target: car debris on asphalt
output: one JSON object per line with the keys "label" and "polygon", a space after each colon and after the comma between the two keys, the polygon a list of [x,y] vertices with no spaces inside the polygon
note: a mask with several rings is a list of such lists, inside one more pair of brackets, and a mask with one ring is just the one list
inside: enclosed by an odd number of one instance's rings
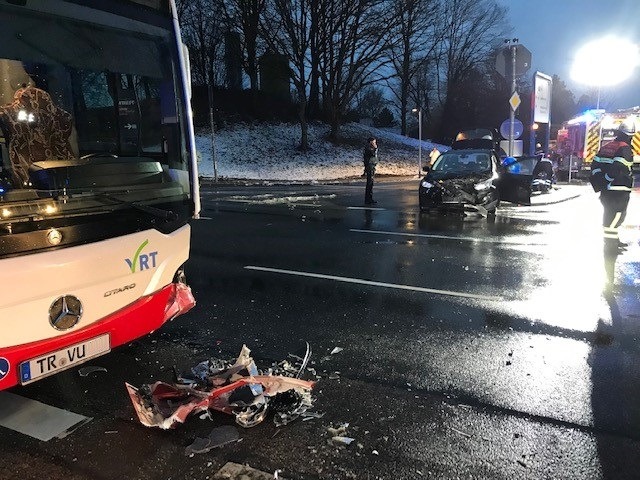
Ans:
{"label": "car debris on asphalt", "polygon": [[219,427],[214,428],[207,437],[203,438],[197,437],[192,444],[188,445],[185,449],[185,455],[190,456],[194,454],[206,453],[207,452],[214,448],[220,447],[230,443],[236,442],[240,440],[239,433],[236,427],[229,425],[224,425]]}
{"label": "car debris on asphalt", "polygon": [[189,415],[193,413],[205,412],[210,409],[234,415],[237,424],[246,428],[252,427],[264,421],[269,411],[274,412],[274,421],[278,427],[284,425],[298,418],[313,406],[311,392],[316,382],[298,379],[309,359],[310,351],[309,346],[301,367],[295,376],[287,376],[289,369],[279,369],[284,375],[272,375],[273,369],[267,374],[260,374],[252,358],[248,347],[244,344],[234,364],[215,359],[198,363],[188,374],[177,375],[174,384],[160,381],[137,388],[127,383],[126,387],[139,420],[145,426],[166,429],[174,428],[179,424],[184,423]]}
{"label": "car debris on asphalt", "polygon": [[87,366],[79,369],[78,372],[79,376],[83,377],[87,377],[88,376],[92,373],[99,372],[107,372],[107,369],[103,367],[95,366]]}

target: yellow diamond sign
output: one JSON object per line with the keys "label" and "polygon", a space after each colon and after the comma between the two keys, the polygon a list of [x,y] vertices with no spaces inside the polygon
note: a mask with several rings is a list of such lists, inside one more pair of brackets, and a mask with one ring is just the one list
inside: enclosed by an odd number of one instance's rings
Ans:
{"label": "yellow diamond sign", "polygon": [[511,97],[510,96],[509,103],[514,111],[518,108],[521,102],[520,96],[515,91]]}

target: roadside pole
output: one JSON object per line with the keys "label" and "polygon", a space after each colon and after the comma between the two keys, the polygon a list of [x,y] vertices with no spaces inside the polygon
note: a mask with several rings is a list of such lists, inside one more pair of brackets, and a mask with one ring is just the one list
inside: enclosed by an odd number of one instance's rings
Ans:
{"label": "roadside pole", "polygon": [[422,149],[422,108],[418,108],[418,116],[419,138],[419,149],[418,170],[418,177],[420,177],[422,169],[422,157],[421,153]]}
{"label": "roadside pole", "polygon": [[209,114],[210,118],[211,147],[211,152],[213,164],[214,174],[214,182],[218,183],[217,164],[216,154],[215,147],[215,128],[214,117],[213,94],[213,89],[212,82],[210,79],[208,87]]}
{"label": "roadside pole", "polygon": [[[512,74],[512,81],[511,90],[512,94],[511,99],[516,95],[516,44],[511,45],[511,52]],[[513,106],[510,110],[510,121],[509,144],[509,156],[513,156],[514,146],[514,131],[515,109]]]}

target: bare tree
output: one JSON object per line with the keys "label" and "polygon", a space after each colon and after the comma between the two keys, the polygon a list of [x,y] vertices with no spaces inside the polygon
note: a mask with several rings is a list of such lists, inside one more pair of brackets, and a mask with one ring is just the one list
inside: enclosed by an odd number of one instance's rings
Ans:
{"label": "bare tree", "polygon": [[223,42],[223,26],[219,18],[215,13],[219,8],[220,0],[178,0],[177,5],[183,40],[189,49],[193,82],[202,85],[213,85],[220,78],[221,70],[215,67],[219,64]]}
{"label": "bare tree", "polygon": [[257,91],[259,87],[258,82],[258,52],[260,29],[260,20],[267,0],[223,0],[221,10],[224,14],[229,27],[236,30],[241,36],[242,47],[244,52],[244,67],[250,81],[250,87],[253,92]]}
{"label": "bare tree", "polygon": [[388,101],[385,97],[383,88],[374,86],[370,86],[357,93],[355,99],[358,113],[368,118],[374,119],[387,105]]}
{"label": "bare tree", "polygon": [[312,5],[313,0],[271,0],[267,6],[264,17],[264,32],[265,39],[270,47],[277,52],[285,55],[292,67],[291,70],[292,78],[296,91],[298,103],[298,113],[301,129],[300,149],[304,151],[309,149],[308,136],[307,105],[307,90],[310,80],[310,72],[309,59],[311,39]]}
{"label": "bare tree", "polygon": [[[394,28],[389,29],[389,55],[393,69],[395,83],[391,89],[396,98],[400,112],[401,134],[405,135],[407,130],[407,114],[414,80],[419,73],[423,71],[432,59],[435,49],[443,34],[443,30],[438,28],[440,11],[438,0],[389,0],[389,6],[395,19]],[[416,101],[416,105],[424,110],[424,104],[416,90],[413,96]]]}
{"label": "bare tree", "polygon": [[340,124],[356,93],[366,87],[389,76],[382,73],[382,69],[389,61],[384,55],[388,46],[386,31],[392,25],[392,17],[389,13],[385,0],[318,0],[319,7],[317,48],[318,62],[318,70],[322,85],[322,94],[323,106],[328,115],[331,128],[330,137],[335,141],[338,137]]}
{"label": "bare tree", "polygon": [[506,8],[499,6],[495,0],[449,0],[444,4],[443,17],[443,42],[440,43],[442,56],[441,73],[444,77],[444,88],[441,92],[441,99],[443,106],[443,115],[440,133],[444,138],[447,129],[452,129],[456,127],[449,121],[457,98],[461,93],[461,87],[468,76],[480,65],[486,62],[487,58],[493,54],[497,45],[502,42],[509,29],[506,19]]}

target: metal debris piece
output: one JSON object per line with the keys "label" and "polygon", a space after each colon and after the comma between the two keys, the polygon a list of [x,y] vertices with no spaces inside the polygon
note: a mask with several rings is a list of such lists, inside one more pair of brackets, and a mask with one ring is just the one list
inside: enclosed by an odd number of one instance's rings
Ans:
{"label": "metal debris piece", "polygon": [[[247,465],[243,465],[235,463],[227,462],[212,478],[212,480],[229,480],[233,479],[254,480],[272,480],[275,478],[273,474],[265,472],[252,468]],[[278,480],[284,480],[284,477],[278,476]]]}
{"label": "metal debris piece", "polygon": [[452,430],[457,433],[467,438],[471,438],[472,436],[472,435],[457,429],[453,427],[451,427]]}
{"label": "metal debris piece", "polygon": [[211,409],[234,415],[238,424],[246,428],[259,424],[266,418],[271,402],[275,400],[276,414],[276,425],[283,425],[297,418],[312,405],[311,391],[315,383],[288,376],[260,375],[248,349],[245,344],[234,364],[230,366],[219,361],[202,362],[194,367],[188,375],[176,375],[176,384],[161,382],[143,386],[139,389],[127,383],[126,387],[141,424],[146,426],[167,429],[175,427],[193,413],[206,412]]}
{"label": "metal debris piece", "polygon": [[325,416],[325,412],[311,412],[307,411],[301,414],[302,420],[303,421],[308,421],[314,419],[319,419]]}
{"label": "metal debris piece", "polygon": [[345,423],[336,428],[332,427],[327,427],[327,430],[329,434],[333,437],[340,436],[345,436],[346,432],[346,430],[349,426],[349,423]]}
{"label": "metal debris piece", "polygon": [[204,438],[197,437],[193,443],[185,448],[185,455],[189,456],[195,454],[205,453],[214,448],[220,447],[224,445],[238,441],[240,437],[236,427],[229,425],[226,425],[214,428],[208,436]]}
{"label": "metal debris piece", "polygon": [[79,375],[82,377],[86,377],[92,373],[97,372],[107,372],[107,369],[103,367],[91,366],[86,366],[88,367],[83,367],[78,370]]}
{"label": "metal debris piece", "polygon": [[296,378],[300,378],[305,369],[306,368],[310,358],[311,354],[311,350],[310,346],[308,342],[306,342],[306,353],[301,365],[300,369],[297,375],[296,374]]}
{"label": "metal debris piece", "polygon": [[350,437],[340,436],[335,436],[330,440],[335,443],[347,445],[350,445],[355,439]]}

